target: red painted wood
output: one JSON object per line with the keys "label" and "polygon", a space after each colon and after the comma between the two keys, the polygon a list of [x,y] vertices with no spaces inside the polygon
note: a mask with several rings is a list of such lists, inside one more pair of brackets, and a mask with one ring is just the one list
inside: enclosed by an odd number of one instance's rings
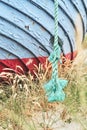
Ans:
{"label": "red painted wood", "polygon": [[[0,60],[0,72],[5,71],[2,69],[9,67],[7,68],[14,69],[12,70],[16,72],[17,68],[17,66],[20,66],[23,70],[24,72],[28,72],[30,69],[31,73],[34,69],[34,64],[38,65],[38,62],[36,58],[22,58],[24,59],[20,59],[23,61],[24,65],[22,63],[19,59],[8,59]],[[41,64],[45,64],[47,57],[38,57],[39,60]],[[65,56],[65,57],[69,59],[71,58],[71,53],[70,53]],[[74,59],[75,58],[77,54],[76,50],[73,54]]]}

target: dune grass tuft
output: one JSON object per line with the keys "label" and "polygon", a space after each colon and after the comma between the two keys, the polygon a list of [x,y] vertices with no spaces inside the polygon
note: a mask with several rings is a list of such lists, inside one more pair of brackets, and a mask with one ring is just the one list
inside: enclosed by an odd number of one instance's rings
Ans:
{"label": "dune grass tuft", "polygon": [[[87,53],[86,46],[87,41],[86,38],[83,44],[82,49],[78,54],[76,58],[72,61],[69,60],[63,57],[61,57],[64,62],[63,63],[58,65],[59,69],[59,76],[63,78],[68,80],[68,85],[65,89],[66,97],[65,101],[61,103],[57,102],[52,103],[48,103],[47,98],[45,94],[45,92],[43,88],[44,83],[48,81],[51,77],[52,70],[51,65],[47,60],[45,66],[39,64],[39,66],[33,65],[35,66],[34,75],[33,75],[29,72],[27,76],[22,73],[23,74],[20,74],[5,72],[0,73],[0,130],[5,130],[3,129],[12,130],[55,130],[57,129],[53,128],[54,124],[60,121],[60,117],[63,122],[67,122],[69,123],[73,121],[71,120],[75,120],[77,121],[83,126],[83,130],[87,130],[87,56],[86,58]],[[22,70],[23,72],[22,68],[18,67]]]}

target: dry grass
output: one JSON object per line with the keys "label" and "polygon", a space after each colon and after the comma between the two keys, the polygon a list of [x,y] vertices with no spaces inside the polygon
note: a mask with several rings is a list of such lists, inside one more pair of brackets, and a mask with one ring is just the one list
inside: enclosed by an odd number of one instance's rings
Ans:
{"label": "dry grass", "polygon": [[67,87],[65,91],[67,96],[65,102],[64,102],[67,107],[67,111],[68,110],[70,114],[72,114],[74,118],[80,122],[84,129],[85,130],[87,129],[87,36],[83,43],[81,47],[79,48],[81,48],[77,56],[74,60],[67,74],[67,78],[69,82]]}
{"label": "dry grass", "polygon": [[[38,68],[35,64],[34,77],[30,72],[27,76],[22,73],[24,73],[22,69],[18,65],[18,68],[23,72],[19,74],[4,72],[0,73],[0,130],[2,129],[2,130],[7,128],[7,130],[54,130],[52,126],[61,118],[64,122],[66,122],[71,123],[72,119],[77,120],[80,122],[84,129],[82,130],[87,130],[87,109],[86,111],[87,105],[87,64],[86,53],[87,53],[85,44],[86,40],[85,41],[84,45],[74,61],[73,62],[69,60],[62,57],[63,62],[64,63],[59,65],[59,76],[68,80],[68,85],[65,89],[66,96],[66,100],[62,103],[48,103],[43,87],[44,83],[51,78],[52,68],[51,70],[51,65],[47,60],[45,66],[39,64]],[[39,116],[40,120],[36,120],[39,118],[36,116]]]}

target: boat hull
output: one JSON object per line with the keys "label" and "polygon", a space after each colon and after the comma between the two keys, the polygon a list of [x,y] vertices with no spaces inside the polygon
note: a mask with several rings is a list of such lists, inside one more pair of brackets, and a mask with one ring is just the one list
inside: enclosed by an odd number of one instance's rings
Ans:
{"label": "boat hull", "polygon": [[[0,73],[5,68],[10,68],[14,70],[14,72],[19,65],[22,69],[23,67],[24,72],[28,72],[29,70],[33,70],[35,64],[43,63],[44,64],[47,58],[53,50],[53,46],[54,28],[54,1],[52,0],[20,0],[0,0]],[[59,0],[59,22],[58,24],[59,30],[58,34],[59,38],[59,42],[61,49],[61,53],[65,56],[70,59],[72,59],[75,57],[78,50],[78,47],[82,42],[84,38],[87,28],[87,4],[86,0],[78,0],[75,1],[71,0]]]}

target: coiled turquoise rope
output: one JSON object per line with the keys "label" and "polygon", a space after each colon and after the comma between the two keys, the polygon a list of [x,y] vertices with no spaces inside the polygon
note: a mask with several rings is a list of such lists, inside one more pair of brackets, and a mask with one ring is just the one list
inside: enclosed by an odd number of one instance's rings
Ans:
{"label": "coiled turquoise rope", "polygon": [[67,80],[59,79],[58,76],[58,63],[60,60],[61,50],[59,45],[58,44],[58,0],[54,0],[55,6],[54,4],[55,8],[55,32],[54,36],[55,34],[54,39],[54,49],[53,54],[52,52],[48,59],[52,64],[52,76],[50,81],[46,84],[44,86],[46,92],[47,98],[48,96],[48,101],[50,102],[59,101],[63,101],[65,98],[65,92],[64,94],[63,89],[67,84]]}

